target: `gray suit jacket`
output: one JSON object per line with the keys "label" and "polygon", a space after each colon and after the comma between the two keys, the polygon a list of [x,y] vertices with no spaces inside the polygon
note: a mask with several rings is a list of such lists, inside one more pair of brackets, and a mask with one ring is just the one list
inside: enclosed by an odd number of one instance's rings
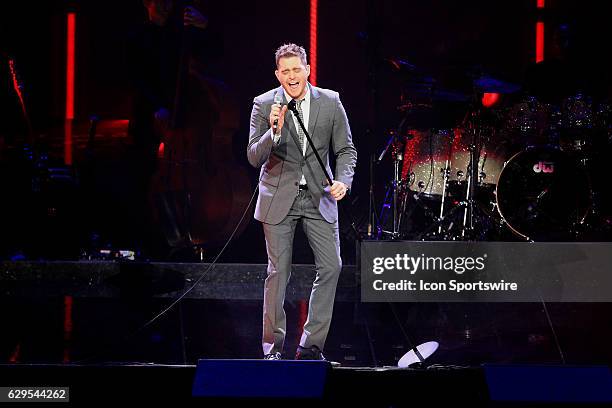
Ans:
{"label": "gray suit jacket", "polygon": [[[271,224],[278,224],[286,217],[296,196],[300,177],[303,172],[315,205],[325,220],[331,223],[336,222],[338,217],[337,204],[329,192],[330,188],[324,175],[310,146],[307,146],[305,157],[302,155],[297,143],[298,137],[293,115],[289,110],[286,114],[279,144],[275,145],[269,123],[269,116],[274,96],[278,92],[282,95],[283,103],[287,105],[282,87],[278,87],[255,98],[251,115],[249,141],[247,149],[248,160],[255,167],[261,167],[259,187],[259,195],[254,215],[257,220]],[[346,114],[337,92],[315,87],[309,84],[311,92],[311,101],[309,121],[307,129],[320,156],[333,179],[344,183],[350,188],[352,183],[357,156]],[[336,172],[332,172],[329,165],[330,146],[336,159]]]}

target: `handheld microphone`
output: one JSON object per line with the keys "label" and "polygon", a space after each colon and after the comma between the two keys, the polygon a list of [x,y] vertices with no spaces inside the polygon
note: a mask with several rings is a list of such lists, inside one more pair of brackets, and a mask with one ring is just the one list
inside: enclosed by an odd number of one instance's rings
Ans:
{"label": "handheld microphone", "polygon": [[[282,97],[278,91],[274,96],[274,104],[276,105],[280,105],[282,102]],[[278,124],[278,118],[276,118],[273,123],[273,134],[277,134]]]}

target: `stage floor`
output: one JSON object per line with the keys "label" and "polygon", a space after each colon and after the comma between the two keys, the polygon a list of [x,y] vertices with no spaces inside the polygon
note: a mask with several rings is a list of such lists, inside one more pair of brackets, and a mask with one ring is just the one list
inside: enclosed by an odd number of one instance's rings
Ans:
{"label": "stage floor", "polygon": [[[110,362],[146,364],[194,364],[200,359],[257,359],[261,357],[260,347],[262,292],[266,266],[259,264],[220,264],[210,271],[181,302],[144,329],[144,324],[169,305],[208,268],[208,264],[132,263],[100,262],[0,262],[0,316],[6,329],[0,337],[0,362],[27,364],[106,364]],[[427,362],[432,364],[478,367],[482,364],[612,364],[612,303],[360,303],[358,280],[355,266],[346,266],[341,274],[330,332],[325,349],[327,358],[341,362],[343,367],[373,367],[396,366],[399,359],[416,343],[437,341],[441,346]],[[292,359],[306,317],[309,291],[314,273],[313,265],[295,265],[286,302],[287,330],[284,358]]]}

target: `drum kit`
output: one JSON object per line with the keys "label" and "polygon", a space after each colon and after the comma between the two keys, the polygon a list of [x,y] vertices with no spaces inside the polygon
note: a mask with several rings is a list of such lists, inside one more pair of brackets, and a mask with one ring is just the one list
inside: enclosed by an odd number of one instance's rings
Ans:
{"label": "drum kit", "polygon": [[[489,77],[479,77],[473,81],[474,95],[497,93],[512,101],[499,107],[485,107],[475,98],[466,97],[462,100],[452,93],[440,93],[427,104],[420,101],[407,104],[405,94],[398,109],[404,114],[398,129],[389,132],[386,147],[377,159],[379,164],[387,156],[393,164],[393,179],[385,184],[385,198],[372,230],[377,239],[455,240],[497,240],[554,241],[579,240],[596,223],[599,209],[598,197],[605,185],[594,174],[601,171],[600,154],[608,148],[612,131],[612,109],[610,104],[597,102],[580,93],[567,97],[558,104],[543,103],[533,96],[519,96],[521,87]],[[419,122],[422,112],[433,109],[439,100],[447,102],[450,97],[454,104],[465,104],[464,114],[456,126],[436,126],[427,120]]]}

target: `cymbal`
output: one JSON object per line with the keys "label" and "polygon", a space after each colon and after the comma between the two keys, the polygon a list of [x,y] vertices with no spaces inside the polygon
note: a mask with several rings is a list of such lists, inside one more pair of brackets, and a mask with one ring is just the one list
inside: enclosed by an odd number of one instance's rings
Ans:
{"label": "cymbal", "polygon": [[488,76],[482,76],[474,80],[474,88],[478,91],[484,93],[494,93],[507,94],[514,93],[520,90],[521,86],[511,83],[502,81],[498,79]]}

